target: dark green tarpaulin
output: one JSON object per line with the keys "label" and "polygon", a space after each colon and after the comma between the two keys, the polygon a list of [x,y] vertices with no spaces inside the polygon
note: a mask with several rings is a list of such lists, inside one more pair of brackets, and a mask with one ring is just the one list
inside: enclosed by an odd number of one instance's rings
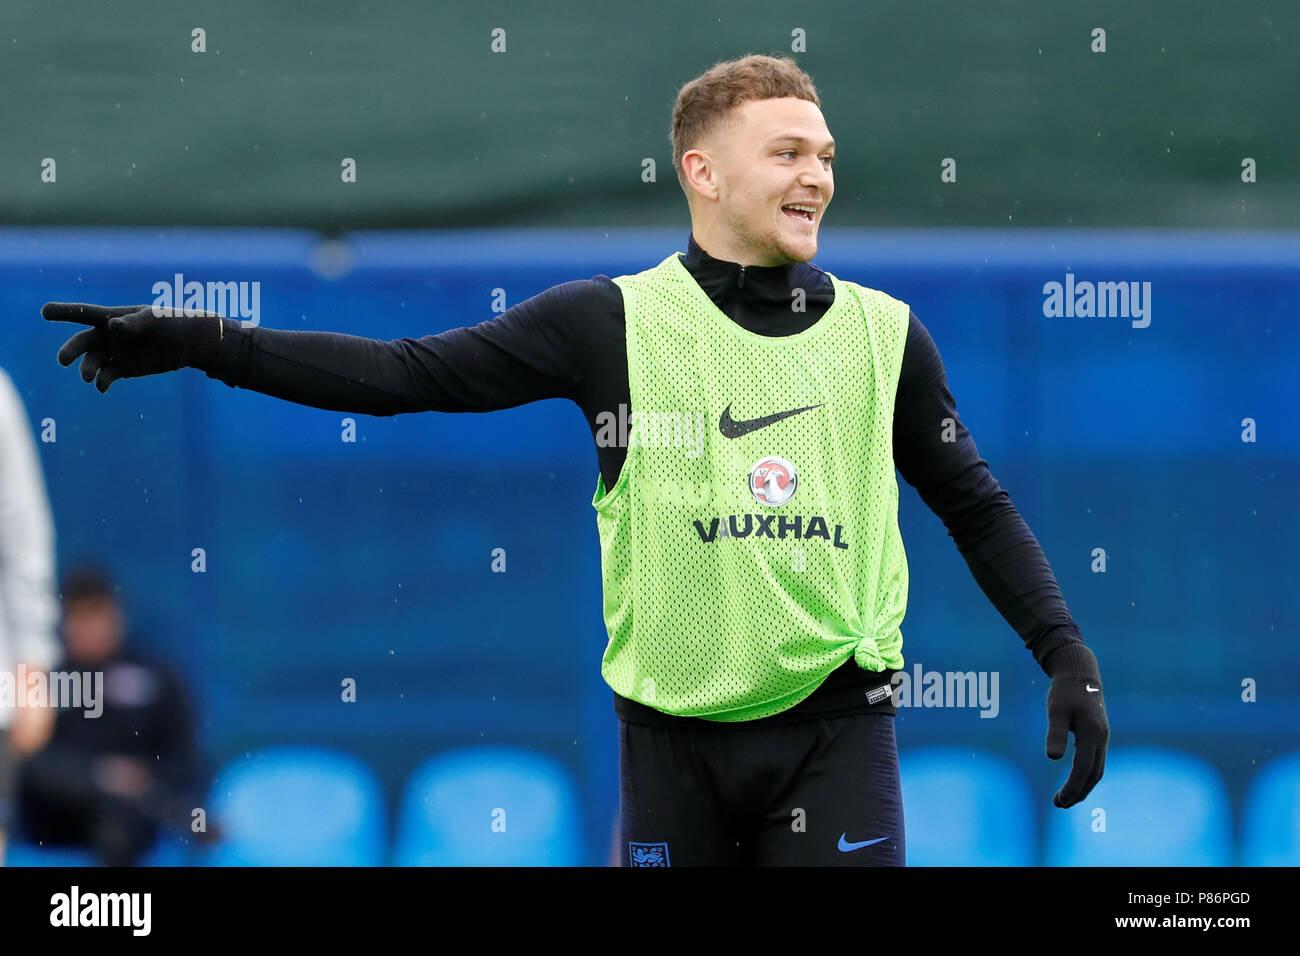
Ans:
{"label": "dark green tarpaulin", "polygon": [[[670,225],[687,221],[666,142],[670,107],[678,86],[716,61],[751,52],[788,53],[802,30],[807,51],[793,54],[817,82],[830,128],[839,143],[837,190],[827,225],[1010,225],[1293,226],[1300,222],[1300,4],[1102,0],[1084,5],[952,0],[902,3],[825,2],[483,3],[272,3],[244,0],[41,3],[9,0],[0,6],[0,221],[11,223],[162,223],[299,225],[322,229],[520,225]],[[1241,163],[1248,156],[1258,164],[1258,183],[1242,184]],[[940,163],[957,160],[957,183],[940,182]],[[340,182],[343,159],[356,160],[357,182]],[[1106,30],[1106,53],[1091,52],[1093,29]],[[191,52],[193,29],[206,32],[207,53]],[[56,161],[57,182],[41,182],[44,159]],[[641,181],[646,157],[657,163],[657,182]],[[493,30],[504,30],[505,52],[492,52]]]}

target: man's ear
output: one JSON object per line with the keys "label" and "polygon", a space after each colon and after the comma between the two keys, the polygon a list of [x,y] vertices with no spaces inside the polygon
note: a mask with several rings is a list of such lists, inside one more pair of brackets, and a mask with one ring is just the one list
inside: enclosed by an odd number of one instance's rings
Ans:
{"label": "man's ear", "polygon": [[693,149],[685,152],[682,158],[683,173],[688,190],[701,198],[718,199],[718,191],[715,179],[715,167],[713,159],[706,150]]}

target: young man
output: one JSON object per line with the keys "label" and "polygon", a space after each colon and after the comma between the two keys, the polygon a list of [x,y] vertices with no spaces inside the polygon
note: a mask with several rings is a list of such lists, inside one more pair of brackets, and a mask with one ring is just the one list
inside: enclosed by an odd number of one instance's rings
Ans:
{"label": "young man", "polygon": [[[812,82],[789,58],[750,56],[716,65],[680,90],[672,117],[672,156],[692,214],[688,251],[639,274],[562,283],[477,326],[389,342],[329,333],[244,329],[231,318],[157,316],[149,306],[113,308],[51,302],[44,317],[89,324],[58,352],[63,366],[82,355],[81,376],[103,392],[117,379],[195,366],[220,381],[315,407],[377,416],[419,411],[482,412],[562,396],[581,406],[595,440],[600,473],[595,493],[609,642],[601,665],[620,719],[621,849],[627,865],[902,865],[906,856],[889,679],[903,666],[900,632],[909,580],[897,523],[896,467],[945,523],[978,582],[1051,678],[1047,754],[1059,759],[1075,731],[1076,753],[1070,777],[1053,802],[1063,808],[1081,801],[1102,775],[1108,731],[1096,659],[1084,645],[1040,548],[960,423],[933,340],[904,303],[812,267],[818,229],[832,196],[834,148]],[[685,441],[681,423],[707,422],[702,443]]]}

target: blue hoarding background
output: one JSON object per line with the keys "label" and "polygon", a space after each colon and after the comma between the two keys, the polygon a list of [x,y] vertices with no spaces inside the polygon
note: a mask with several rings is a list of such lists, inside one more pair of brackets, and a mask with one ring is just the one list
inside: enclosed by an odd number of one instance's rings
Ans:
{"label": "blue hoarding background", "polygon": [[[302,407],[212,381],[196,370],[118,383],[103,397],[53,357],[73,328],[43,322],[38,309],[47,300],[146,304],[158,280],[260,281],[262,325],[390,338],[420,336],[493,318],[494,289],[511,305],[567,279],[641,271],[686,245],[687,227],[676,230],[501,230],[446,233],[356,233],[332,242],[298,230],[0,229],[0,302],[6,330],[0,361],[16,382],[35,431],[57,436],[38,445],[56,519],[60,564],[99,558],[120,578],[137,638],[176,659],[194,687],[206,754],[214,768],[271,743],[321,744],[358,755],[378,773],[394,809],[411,771],[428,756],[464,743],[514,743],[557,757],[579,783],[588,863],[606,859],[618,793],[612,694],[602,682],[599,555],[590,501],[598,473],[590,434],[577,407],[563,399],[484,414],[355,415],[355,443],[341,440],[346,414]],[[1204,757],[1223,778],[1236,814],[1257,769],[1300,743],[1300,691],[1294,662],[1300,609],[1293,554],[1297,525],[1300,238],[1291,233],[1042,230],[824,231],[818,265],[907,301],[937,342],[964,424],[1044,548],[1074,617],[1102,664],[1114,748],[1163,746]],[[902,709],[897,724],[901,750],[945,743],[1002,755],[1027,777],[1041,828],[1068,767],[1043,757],[1045,677],[975,583],[941,523],[904,483],[899,513],[912,577],[903,636],[908,667],[1000,674],[1000,711],[992,720],[971,709]],[[1150,282],[1150,325],[1138,328],[1127,318],[1045,317],[1043,285],[1069,276],[1081,281]],[[339,701],[344,678],[357,681],[357,703]],[[506,549],[507,572],[492,573],[495,548]],[[1242,702],[1244,680],[1258,682],[1257,702]],[[194,548],[204,549],[206,572],[192,571]],[[1254,420],[1256,441],[1243,441],[1244,419]]]}

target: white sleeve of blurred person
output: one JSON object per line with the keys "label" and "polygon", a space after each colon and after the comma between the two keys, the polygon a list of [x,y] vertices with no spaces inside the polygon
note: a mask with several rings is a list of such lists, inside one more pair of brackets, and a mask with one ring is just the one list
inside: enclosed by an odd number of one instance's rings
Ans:
{"label": "white sleeve of blurred person", "polygon": [[[56,634],[58,614],[54,578],[54,531],[49,502],[35,443],[21,398],[9,375],[0,367],[0,669],[16,673],[20,665],[28,670],[47,671],[59,658],[60,650]],[[13,748],[20,756],[42,747],[53,725],[53,708],[7,707],[0,700],[0,733],[8,732]],[[25,688],[13,682],[14,704]]]}

